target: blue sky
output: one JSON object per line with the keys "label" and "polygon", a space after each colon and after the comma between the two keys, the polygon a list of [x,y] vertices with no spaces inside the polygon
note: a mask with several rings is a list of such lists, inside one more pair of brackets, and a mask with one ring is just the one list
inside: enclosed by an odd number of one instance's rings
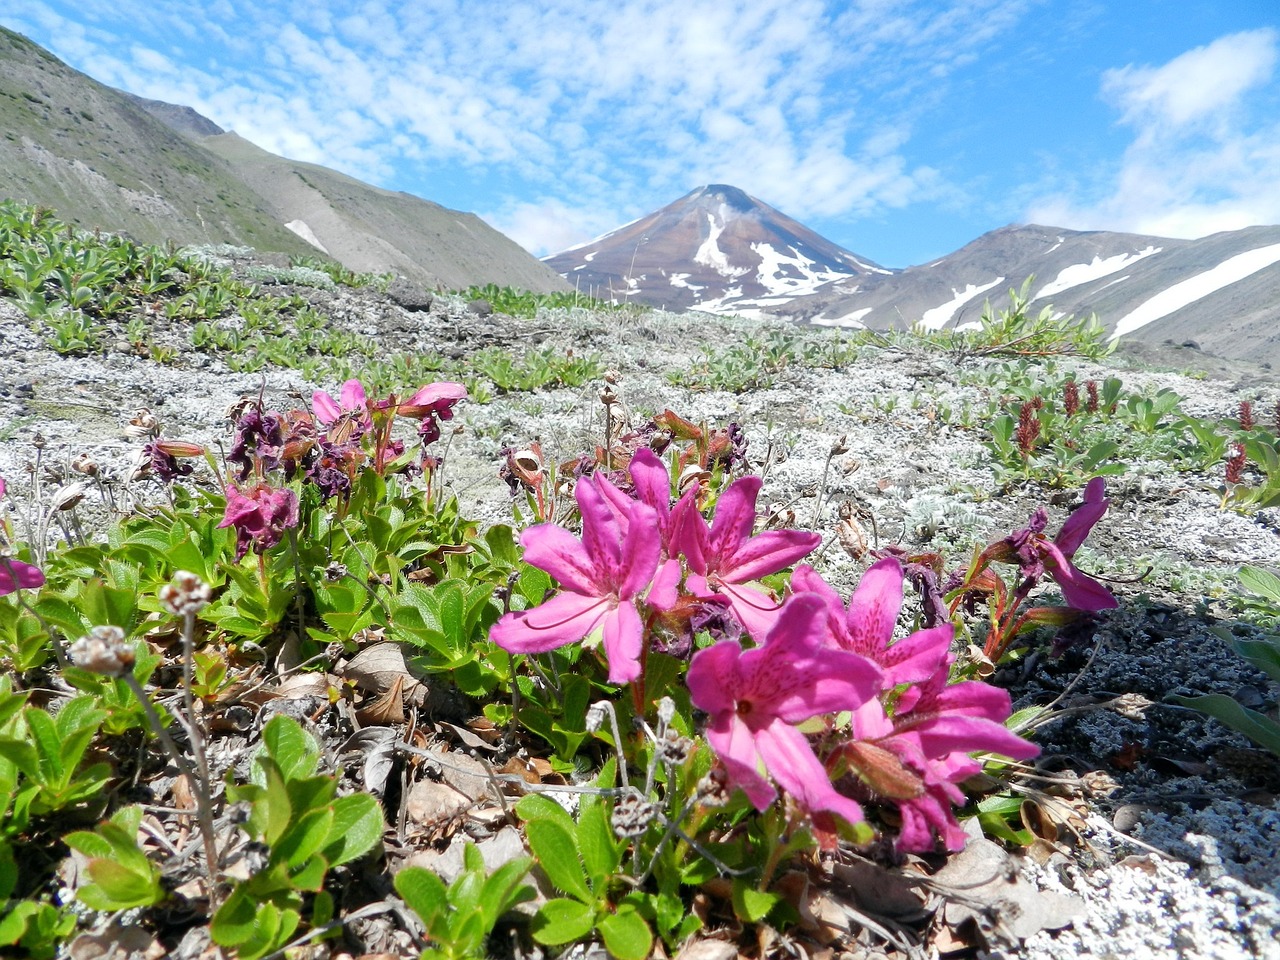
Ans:
{"label": "blue sky", "polygon": [[478,214],[538,255],[556,252],[655,210],[705,182],[730,182],[860,255],[892,267],[928,262],[1010,221],[1188,237],[1260,223],[1280,223],[1280,11],[1275,0],[514,0],[114,0],[25,0],[0,19],[96,79],[147,97],[186,104],[268,150]]}

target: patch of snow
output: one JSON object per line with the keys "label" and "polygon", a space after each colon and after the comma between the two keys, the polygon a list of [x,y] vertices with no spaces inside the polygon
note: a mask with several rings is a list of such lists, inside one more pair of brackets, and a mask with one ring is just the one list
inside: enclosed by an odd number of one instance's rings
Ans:
{"label": "patch of snow", "polygon": [[1004,282],[1005,278],[1001,276],[990,282],[980,286],[972,284],[967,285],[963,291],[958,291],[953,288],[953,300],[926,311],[920,319],[920,325],[929,330],[937,330],[943,328],[963,305],[977,296]]}
{"label": "patch of snow", "polygon": [[328,256],[329,252],[316,236],[309,226],[303,221],[299,219],[295,219],[284,224],[285,227]]}
{"label": "patch of snow", "polygon": [[[849,274],[822,268],[814,261],[803,255],[793,246],[789,248],[791,256],[777,250],[770,244],[761,242],[751,244],[751,248],[761,259],[757,272],[757,280],[769,294],[786,297],[802,296],[813,293],[822,284],[836,280],[848,278]],[[782,269],[785,264],[801,276],[785,276]]]}
{"label": "patch of snow", "polygon": [[710,267],[722,276],[730,280],[735,279],[748,272],[748,268],[733,267],[729,263],[726,255],[717,245],[718,238],[725,228],[722,224],[718,224],[715,218],[708,212],[709,235],[699,247],[694,257],[694,262]]}
{"label": "patch of snow", "polygon": [[729,287],[720,297],[699,302],[697,308],[702,311],[717,314],[741,314],[738,304],[743,295],[742,286]]}
{"label": "patch of snow", "polygon": [[1280,244],[1272,244],[1239,254],[1202,273],[1169,287],[1146,301],[1118,321],[1110,339],[1115,339],[1161,318],[1222,288],[1245,278],[1280,260]]}
{"label": "patch of snow", "polygon": [[1036,300],[1042,299],[1079,285],[1110,275],[1144,258],[1162,251],[1161,247],[1149,246],[1144,249],[1131,254],[1121,254],[1106,258],[1095,256],[1090,264],[1076,264],[1063,269],[1054,280],[1042,287],[1031,299]]}
{"label": "patch of snow", "polygon": [[1060,247],[1064,241],[1064,237],[1058,236],[1054,245],[1043,253],[1046,255],[1052,252]]}
{"label": "patch of snow", "polygon": [[699,291],[705,288],[700,285],[689,284],[687,281],[691,274],[687,273],[677,273],[670,274],[669,279],[670,286],[689,289],[695,291]]}
{"label": "patch of snow", "polygon": [[599,251],[593,251],[583,257],[584,264],[590,262],[597,256]]}
{"label": "patch of snow", "polygon": [[855,310],[853,312],[836,317],[827,317],[820,315],[811,318],[809,322],[814,325],[833,327],[847,327],[865,329],[866,325],[862,322],[862,318],[871,312],[873,308],[868,307]]}

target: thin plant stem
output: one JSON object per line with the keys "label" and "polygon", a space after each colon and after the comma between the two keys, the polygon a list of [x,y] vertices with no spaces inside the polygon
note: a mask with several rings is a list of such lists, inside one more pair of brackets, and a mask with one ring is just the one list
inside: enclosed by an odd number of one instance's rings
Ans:
{"label": "thin plant stem", "polygon": [[[194,717],[183,725],[197,757],[197,768],[193,768],[190,761],[179,749],[168,732],[137,678],[130,669],[123,672],[122,677],[142,706],[151,728],[181,772],[186,775],[193,785],[197,807],[197,818],[204,846],[211,912],[215,912],[220,904],[217,875],[218,857],[211,799],[208,790],[208,770],[204,756],[202,739],[197,731]],[[184,697],[190,710],[191,685],[189,672],[191,660],[188,654],[184,659]],[[184,631],[184,650],[189,647],[190,629]],[[195,616],[189,613],[185,618],[192,622]]]}

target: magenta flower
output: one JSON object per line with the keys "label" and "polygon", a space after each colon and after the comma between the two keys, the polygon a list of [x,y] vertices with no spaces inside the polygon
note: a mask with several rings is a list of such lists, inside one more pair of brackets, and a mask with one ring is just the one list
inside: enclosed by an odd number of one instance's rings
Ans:
{"label": "magenta flower", "polygon": [[1086,486],[1083,504],[1072,513],[1052,541],[1042,533],[1047,523],[1047,511],[1042,507],[1037,509],[1026,528],[1018,531],[984,551],[990,559],[1019,564],[1022,573],[1032,585],[1045,573],[1057,583],[1068,606],[1080,610],[1093,612],[1118,607],[1116,599],[1101,583],[1078,570],[1072,562],[1075,553],[1108,507],[1103,478],[1095,476]]}
{"label": "magenta flower", "polygon": [[865,572],[845,609],[836,591],[810,567],[801,564],[793,573],[790,584],[793,593],[813,593],[823,598],[830,612],[831,638],[835,647],[867,657],[885,671],[886,689],[901,683],[921,682],[932,676],[937,668],[935,652],[941,635],[949,643],[954,629],[948,624],[920,630],[894,643],[892,638],[903,599],[904,569],[896,557],[886,557],[876,562]]}
{"label": "magenta flower", "polygon": [[873,699],[883,682],[878,667],[859,655],[823,647],[828,631],[826,605],[820,597],[804,595],[790,597],[764,645],[744,652],[736,641],[722,641],[693,655],[686,679],[693,703],[710,715],[706,737],[727,771],[730,786],[741,787],[756,810],[764,810],[778,795],[765,773],[810,812],[836,813],[853,824],[864,819],[860,805],[835,791],[826,769],[796,724],[823,714],[853,709]]}
{"label": "magenta flower", "polygon": [[678,552],[672,548],[673,527],[685,509],[696,511],[697,486],[692,487],[673,508],[670,501],[671,488],[668,470],[660,458],[647,448],[641,448],[632,457],[627,469],[635,491],[635,499],[629,497],[613,484],[601,478],[599,489],[620,524],[628,524],[631,508],[637,500],[651,508],[656,516],[656,530],[661,546],[659,566],[645,600],[652,606],[663,611],[670,610],[677,602],[678,588],[682,573]]}
{"label": "magenta flower", "polygon": [[226,506],[220,528],[234,526],[237,536],[236,560],[242,559],[251,545],[257,553],[262,554],[280,542],[286,529],[296,527],[299,521],[299,506],[297,496],[289,489],[276,489],[263,481],[243,490],[228,483]]}
{"label": "magenta flower", "polygon": [[688,566],[687,589],[700,599],[722,599],[753,638],[760,642],[768,633],[778,618],[779,604],[761,589],[750,585],[752,581],[784,569],[810,553],[822,542],[820,535],[798,531],[768,531],[752,536],[756,516],[755,505],[762,483],[758,476],[746,476],[735,481],[720,495],[712,524],[708,526],[691,500],[673,519],[672,552],[684,553]]}
{"label": "magenta flower", "polygon": [[446,381],[425,385],[398,406],[397,411],[399,415],[420,421],[419,434],[423,445],[435,442],[441,435],[439,421],[448,421],[454,417],[454,406],[468,395],[465,386],[460,383]]}
{"label": "magenta flower", "polygon": [[891,718],[877,702],[869,702],[853,712],[850,743],[843,748],[846,758],[872,790],[898,806],[902,822],[895,846],[902,851],[931,851],[936,833],[949,851],[963,848],[966,835],[954,816],[953,805],[964,804],[966,797],[959,784],[982,771],[982,763],[969,755],[974,752],[997,753],[1020,761],[1036,756],[1040,749],[1002,726],[1012,710],[1008,692],[976,680],[948,684],[950,657],[947,652],[949,637],[937,629],[929,631],[936,644],[938,669],[929,680],[906,688],[893,704]]}
{"label": "magenta flower", "polygon": [[[885,558],[870,567],[855,592],[843,623],[835,621],[833,633],[842,649],[855,649],[885,666],[883,693],[892,705],[889,714],[880,700],[869,700],[853,708],[849,741],[842,750],[853,769],[878,797],[897,804],[903,820],[896,847],[904,851],[930,850],[936,832],[950,851],[962,848],[965,838],[951,807],[966,800],[958,783],[981,771],[981,764],[968,754],[979,751],[997,753],[1016,759],[1035,757],[1039,749],[1002,726],[1011,709],[1007,692],[975,680],[949,685],[951,624],[921,630],[896,643],[891,642],[902,597],[904,573],[896,558]],[[804,566],[796,571],[796,580],[840,610],[838,597]],[[898,684],[911,683],[889,700]]]}
{"label": "magenta flower", "polygon": [[312,407],[316,419],[327,426],[332,424],[345,415],[355,415],[363,430],[367,431],[373,424],[369,413],[366,393],[361,383],[355,379],[349,379],[340,387],[340,401],[335,401],[331,395],[324,391],[313,392]]}
{"label": "magenta flower", "polygon": [[0,596],[4,596],[14,592],[19,589],[33,589],[41,586],[46,582],[43,574],[37,567],[15,559],[0,556]]}
{"label": "magenta flower", "polygon": [[644,631],[636,603],[655,576],[661,549],[655,510],[635,500],[621,516],[615,510],[613,494],[601,491],[611,485],[603,477],[580,480],[575,490],[583,527],[581,542],[561,526],[547,523],[528,528],[521,537],[525,561],[558,579],[562,592],[528,611],[508,613],[491,628],[490,638],[499,646],[512,653],[544,652],[586,638],[600,628],[611,683],[626,683],[639,676]]}

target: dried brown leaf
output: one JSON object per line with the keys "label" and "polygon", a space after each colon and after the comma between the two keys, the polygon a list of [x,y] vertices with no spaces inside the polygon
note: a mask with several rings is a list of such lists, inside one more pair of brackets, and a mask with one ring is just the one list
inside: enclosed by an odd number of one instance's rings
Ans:
{"label": "dried brown leaf", "polygon": [[356,709],[356,718],[362,724],[373,725],[402,724],[405,720],[403,696],[404,676],[397,676],[389,688]]}

